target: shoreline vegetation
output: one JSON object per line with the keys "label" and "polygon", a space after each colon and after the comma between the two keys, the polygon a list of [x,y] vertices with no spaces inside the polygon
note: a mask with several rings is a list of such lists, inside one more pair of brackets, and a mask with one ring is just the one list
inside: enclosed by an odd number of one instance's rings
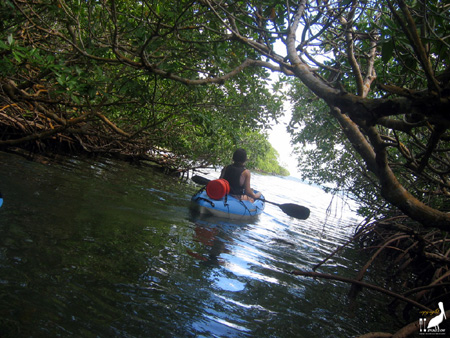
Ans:
{"label": "shoreline vegetation", "polygon": [[[109,157],[132,164],[144,165],[152,168],[171,176],[175,176],[183,178],[189,178],[189,172],[194,172],[197,170],[215,168],[214,164],[205,162],[201,163],[181,155],[177,155],[167,150],[159,149],[147,152],[148,153],[133,154],[118,151],[109,153],[107,152],[95,153],[80,151],[82,152],[74,152],[66,153],[59,151],[44,151],[36,152],[34,147],[3,147],[0,151],[15,154],[23,157],[29,160],[45,164],[49,164],[62,158],[68,158],[74,156],[84,156],[88,158],[94,158]],[[289,176],[290,172],[279,164],[275,158],[266,163],[260,160],[258,162],[261,167],[253,167],[250,169],[254,172],[265,175]]]}
{"label": "shoreline vegetation", "polygon": [[[361,282],[375,264],[388,269],[380,284],[433,310],[440,301],[450,305],[450,160],[450,56],[448,49],[450,39],[449,8],[443,1],[312,1],[260,3],[242,1],[231,6],[223,1],[134,2],[98,1],[69,2],[5,0],[0,5],[0,149],[45,162],[44,154],[88,154],[92,156],[112,156],[132,162],[148,161],[169,174],[187,176],[189,170],[228,164],[235,148],[244,147],[250,155],[249,169],[260,168],[268,172],[278,172],[275,152],[263,132],[283,115],[283,102],[290,102],[293,114],[288,126],[304,180],[323,186],[330,184],[358,201],[360,214],[367,218],[353,239],[369,257],[356,278]],[[402,325],[417,318],[418,309],[396,299],[390,306]],[[389,337],[389,333],[371,333],[367,337]],[[279,81],[271,81],[270,73],[281,74]],[[283,44],[282,53],[274,47],[277,42]]]}

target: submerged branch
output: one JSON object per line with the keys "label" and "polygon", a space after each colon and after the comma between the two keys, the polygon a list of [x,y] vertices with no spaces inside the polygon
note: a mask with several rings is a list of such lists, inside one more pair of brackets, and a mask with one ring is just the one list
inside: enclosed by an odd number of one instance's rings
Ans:
{"label": "submerged branch", "polygon": [[413,300],[396,293],[375,285],[367,283],[357,280],[339,276],[335,275],[326,274],[309,271],[294,270],[289,273],[294,275],[310,277],[317,278],[321,278],[340,281],[347,283],[354,284],[370,289],[374,290],[395,298],[401,300],[414,306],[420,309],[427,311],[432,311],[429,308]]}

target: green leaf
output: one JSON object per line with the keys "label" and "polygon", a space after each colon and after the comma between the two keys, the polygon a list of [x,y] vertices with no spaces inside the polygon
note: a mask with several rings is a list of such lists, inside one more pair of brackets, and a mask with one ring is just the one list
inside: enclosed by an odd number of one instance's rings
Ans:
{"label": "green leaf", "polygon": [[14,50],[12,53],[16,61],[20,63],[21,62],[24,55],[23,54],[19,52]]}
{"label": "green leaf", "polygon": [[382,45],[382,61],[385,63],[389,62],[393,55],[394,45],[394,43],[392,39],[385,41]]}
{"label": "green leaf", "polygon": [[71,98],[76,104],[80,104],[81,102],[80,98],[78,96],[71,94]]}

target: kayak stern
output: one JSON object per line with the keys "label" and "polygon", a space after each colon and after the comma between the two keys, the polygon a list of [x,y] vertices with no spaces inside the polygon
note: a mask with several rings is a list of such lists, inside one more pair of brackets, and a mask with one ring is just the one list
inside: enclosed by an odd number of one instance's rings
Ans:
{"label": "kayak stern", "polygon": [[263,212],[265,205],[264,201],[258,200],[252,202],[244,200],[244,201],[235,198],[229,195],[219,200],[214,200],[208,197],[207,192],[203,190],[191,197],[193,207],[201,214],[231,219],[247,219],[255,217],[259,215]]}

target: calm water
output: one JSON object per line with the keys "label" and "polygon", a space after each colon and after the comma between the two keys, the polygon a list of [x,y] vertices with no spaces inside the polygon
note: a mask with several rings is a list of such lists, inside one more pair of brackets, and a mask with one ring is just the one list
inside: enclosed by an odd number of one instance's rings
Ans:
{"label": "calm water", "polygon": [[[304,222],[287,216],[275,206],[267,204],[265,212],[257,219],[247,223],[231,223],[218,219],[200,219],[190,213],[189,205],[190,197],[198,188],[195,184],[182,182],[155,172],[150,169],[113,161],[88,161],[74,158],[58,164],[47,165],[28,161],[20,157],[0,152],[0,188],[5,200],[0,212],[0,337],[315,337],[349,337],[372,331],[392,331],[396,324],[385,312],[385,300],[377,294],[365,291],[359,297],[355,307],[350,307],[347,298],[349,286],[342,283],[294,276],[286,272],[296,269],[309,270],[348,238],[358,220],[342,203],[334,203],[330,215],[325,212],[332,198],[316,187],[306,185],[295,179],[252,175],[253,186],[263,191],[267,199],[277,203],[294,202],[311,208],[311,217]],[[354,277],[362,254],[355,249],[348,249],[322,266],[318,271]]]}

